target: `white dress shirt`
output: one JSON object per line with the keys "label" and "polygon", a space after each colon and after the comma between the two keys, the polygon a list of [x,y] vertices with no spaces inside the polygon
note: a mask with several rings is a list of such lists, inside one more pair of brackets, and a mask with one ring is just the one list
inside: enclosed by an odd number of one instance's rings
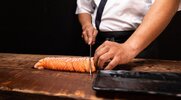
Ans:
{"label": "white dress shirt", "polygon": [[[150,7],[154,2],[154,0],[107,0],[107,2],[104,9],[101,20],[100,27],[99,27],[101,31],[123,31],[134,30],[139,26],[143,19],[143,18],[149,9]],[[95,20],[97,9],[98,6],[101,0],[77,0],[77,5],[76,14],[83,13],[88,13],[92,15],[92,22],[95,28]],[[179,9],[181,10],[181,1]]]}

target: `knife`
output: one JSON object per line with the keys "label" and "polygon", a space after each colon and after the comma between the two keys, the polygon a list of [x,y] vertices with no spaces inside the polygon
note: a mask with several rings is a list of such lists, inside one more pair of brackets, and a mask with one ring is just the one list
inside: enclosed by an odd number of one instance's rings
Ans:
{"label": "knife", "polygon": [[89,48],[89,65],[90,77],[92,74],[92,65],[91,61],[92,49],[92,45],[90,43]]}

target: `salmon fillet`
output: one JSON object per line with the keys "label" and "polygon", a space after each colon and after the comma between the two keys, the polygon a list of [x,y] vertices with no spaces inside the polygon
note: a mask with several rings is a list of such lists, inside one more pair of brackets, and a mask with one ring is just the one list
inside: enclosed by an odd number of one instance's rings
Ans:
{"label": "salmon fillet", "polygon": [[[34,66],[34,68],[41,69],[50,69],[54,70],[67,71],[82,72],[90,72],[90,68],[89,65],[90,65],[89,61],[89,57],[45,57],[47,58],[40,59]],[[91,64],[92,72],[95,72],[96,70],[96,69],[93,62],[93,58],[91,58]]]}

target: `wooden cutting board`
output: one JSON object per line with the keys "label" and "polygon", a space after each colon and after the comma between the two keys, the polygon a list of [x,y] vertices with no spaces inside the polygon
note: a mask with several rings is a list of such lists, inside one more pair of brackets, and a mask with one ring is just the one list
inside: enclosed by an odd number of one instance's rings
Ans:
{"label": "wooden cutting board", "polygon": [[[91,80],[89,74],[89,73],[66,72],[49,70],[42,70],[34,69],[33,67],[36,62],[40,59],[50,56],[64,56],[62,55],[48,55],[18,54],[4,53],[0,53],[0,99],[5,99],[9,98],[14,99],[46,99],[44,100],[51,99],[61,99],[59,98],[68,99],[112,99],[116,98],[133,99],[135,98],[144,99],[149,97],[153,99],[170,99],[169,97],[138,94],[137,95],[124,93],[120,94],[114,93],[110,94],[104,93],[96,93],[92,88],[92,83],[96,73],[93,74],[93,78]],[[119,69],[139,71],[144,71],[171,72],[181,72],[181,61],[156,60],[135,59],[134,62],[125,65],[121,65]]]}

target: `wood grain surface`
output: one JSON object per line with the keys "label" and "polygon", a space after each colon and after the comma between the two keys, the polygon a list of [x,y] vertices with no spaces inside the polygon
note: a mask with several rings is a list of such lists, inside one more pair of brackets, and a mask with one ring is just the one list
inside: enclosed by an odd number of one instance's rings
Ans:
{"label": "wood grain surface", "polygon": [[[20,99],[37,100],[44,99],[42,100],[59,99],[90,99],[94,100],[111,99],[134,100],[146,100],[144,99],[153,100],[151,99],[158,100],[163,99],[167,100],[174,99],[180,99],[178,98],[169,96],[155,95],[140,94],[128,93],[98,93],[92,89],[92,83],[97,73],[94,73],[92,79],[89,75],[89,73],[67,72],[63,71],[43,70],[34,69],[33,67],[36,62],[40,59],[45,57],[56,56],[64,56],[62,55],[49,55],[27,54],[20,54],[4,53],[0,53],[0,100],[13,99]],[[181,61],[158,60],[139,59],[135,59],[134,61],[128,64],[124,65],[120,65],[118,69],[131,70],[137,71],[156,72],[181,72]]]}

